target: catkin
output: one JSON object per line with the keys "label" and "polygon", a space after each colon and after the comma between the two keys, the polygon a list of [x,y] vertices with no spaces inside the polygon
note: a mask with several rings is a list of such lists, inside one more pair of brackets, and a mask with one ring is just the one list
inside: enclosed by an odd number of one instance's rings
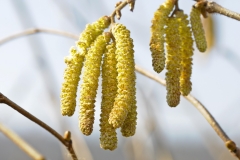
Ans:
{"label": "catkin", "polygon": [[116,43],[114,42],[107,46],[107,51],[104,55],[102,67],[102,97],[100,121],[100,147],[104,149],[114,150],[117,146],[117,136],[116,129],[108,122],[109,116],[114,104],[114,100],[116,96],[117,92],[117,72],[116,65],[117,63],[115,53],[116,47]]}
{"label": "catkin", "polygon": [[104,16],[100,18],[95,22],[91,24],[87,24],[85,29],[80,35],[79,39],[76,43],[78,44],[80,42],[84,42],[88,48],[89,46],[90,48],[91,43],[101,34],[103,33],[104,29],[108,28],[110,24],[110,18],[108,16]]}
{"label": "catkin", "polygon": [[167,52],[166,69],[167,69],[166,76],[166,80],[167,98],[167,102],[169,106],[174,107],[178,105],[180,101],[180,72],[181,67],[180,62],[181,64],[180,46],[181,44],[180,40],[179,29],[178,31],[179,25],[178,18],[169,18],[167,22],[166,35]]}
{"label": "catkin", "polygon": [[207,44],[205,36],[205,34],[201,20],[200,15],[201,15],[201,11],[199,9],[192,7],[191,13],[190,14],[190,18],[192,29],[196,44],[197,47],[200,52],[205,52],[207,48]]}
{"label": "catkin", "polygon": [[187,19],[188,16],[181,11],[179,11],[176,13],[176,17],[179,18],[179,31],[181,44],[180,48],[181,48],[180,52],[181,58],[181,67],[180,86],[180,90],[182,94],[182,95],[186,96],[191,92],[192,88],[191,78],[192,70],[192,64],[193,48],[193,44],[192,33],[190,27],[188,27],[189,22]]}
{"label": "catkin", "polygon": [[81,86],[80,99],[80,112],[79,119],[80,123],[79,126],[82,133],[86,135],[90,135],[92,133],[94,120],[94,114],[95,108],[94,110],[95,104],[94,106],[98,85],[98,79],[100,75],[100,67],[102,59],[102,56],[105,51],[107,43],[110,41],[110,36],[109,32],[104,34],[97,37],[97,38],[91,46],[86,57],[85,63],[84,66],[83,78],[83,82]]}
{"label": "catkin", "polygon": [[115,37],[116,43],[116,51],[117,67],[118,75],[117,79],[118,83],[117,97],[115,99],[114,106],[110,114],[109,118],[109,122],[114,128],[118,128],[121,127],[125,120],[129,111],[131,110],[131,104],[133,103],[134,93],[133,86],[131,85],[135,85],[135,67],[134,58],[133,41],[130,37],[130,31],[126,29],[124,25],[116,23],[113,27],[112,30],[113,36]]}
{"label": "catkin", "polygon": [[64,72],[64,81],[62,85],[61,93],[60,98],[61,96],[61,112],[63,116],[67,115],[68,116],[72,116],[75,110],[76,104],[76,95],[78,83],[80,79],[79,76],[81,72],[81,69],[83,65],[84,58],[83,54],[86,54],[86,48],[85,44],[81,43],[79,43],[79,52],[73,47],[70,50],[70,55],[66,57],[65,58],[65,62],[67,65],[67,67]]}
{"label": "catkin", "polygon": [[154,14],[154,16],[152,20],[151,33],[152,33],[150,43],[150,49],[152,53],[152,65],[155,72],[159,73],[164,69],[165,65],[165,61],[164,44],[165,40],[164,37],[165,31],[164,27],[166,24],[167,19],[174,6],[175,2],[175,0],[166,0],[158,9]]}

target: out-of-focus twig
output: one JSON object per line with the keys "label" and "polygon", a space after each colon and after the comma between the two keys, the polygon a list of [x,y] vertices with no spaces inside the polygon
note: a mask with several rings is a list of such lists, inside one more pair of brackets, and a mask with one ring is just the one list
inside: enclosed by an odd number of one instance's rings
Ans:
{"label": "out-of-focus twig", "polygon": [[46,130],[59,140],[67,149],[69,152],[72,158],[72,160],[77,160],[77,157],[74,150],[72,146],[72,143],[71,136],[68,136],[68,138],[65,138],[62,136],[52,128],[34,116],[28,112],[12,101],[5,96],[1,93],[0,94],[0,103],[6,104],[7,105],[15,110],[30,120],[34,122]]}
{"label": "out-of-focus twig", "polygon": [[11,140],[18,146],[33,159],[36,160],[45,160],[45,158],[33,148],[26,142],[16,134],[12,131],[2,124],[0,122],[0,132],[1,132],[7,137]]}
{"label": "out-of-focus twig", "polygon": [[30,29],[29,29],[22,31],[18,33],[13,34],[4,38],[0,40],[0,45],[1,45],[14,39],[29,35],[35,34],[38,33],[46,33],[56,35],[58,35],[71,38],[72,39],[76,39],[79,37],[75,35],[70,33],[56,30],[51,29],[37,28],[32,28]]}

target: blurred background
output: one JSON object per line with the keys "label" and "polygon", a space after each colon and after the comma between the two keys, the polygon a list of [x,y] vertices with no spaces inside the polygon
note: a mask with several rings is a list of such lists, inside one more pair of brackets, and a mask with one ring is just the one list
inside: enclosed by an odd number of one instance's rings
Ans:
{"label": "blurred background", "polygon": [[[136,134],[129,138],[123,138],[118,130],[118,148],[113,151],[105,151],[99,147],[99,127],[101,92],[99,87],[97,98],[94,130],[91,136],[84,136],[78,129],[78,107],[73,117],[61,117],[60,108],[60,91],[65,66],[64,57],[68,55],[69,48],[75,44],[75,40],[60,36],[41,33],[19,38],[0,45],[0,92],[62,134],[68,129],[72,132],[74,148],[80,160],[104,160],[108,159],[121,160],[223,160],[234,160],[222,141],[200,113],[185,99],[181,97],[181,103],[175,108],[170,108],[166,102],[166,91],[164,87],[149,79],[137,73],[137,88],[138,122]],[[200,100],[213,115],[231,139],[240,145],[240,126],[238,122],[240,113],[240,51],[240,31],[240,22],[220,15],[215,14],[209,19],[205,20],[205,24],[207,35],[212,47],[205,53],[199,53],[196,48],[194,53],[192,81],[193,87],[191,94]],[[102,16],[111,14],[117,1],[111,0],[29,0],[0,0],[0,39],[29,28],[39,27],[66,31],[77,35],[81,33],[87,23],[92,23]],[[70,159],[67,151],[57,139],[34,123],[30,121],[8,106],[0,103],[0,122],[15,132],[49,160],[65,160]],[[155,11],[164,0],[157,1],[136,1],[134,13],[130,12],[128,7],[122,10],[122,17],[120,22],[127,26],[134,41],[135,59],[137,64],[153,73],[151,62],[151,55],[149,47],[151,20]],[[12,142],[0,132],[0,160],[26,160],[31,159]],[[227,1],[223,0],[215,0],[221,5],[234,11],[240,12],[240,2],[236,0]],[[180,0],[179,5],[188,15],[195,1],[188,0]],[[165,78],[165,71],[158,76]]]}

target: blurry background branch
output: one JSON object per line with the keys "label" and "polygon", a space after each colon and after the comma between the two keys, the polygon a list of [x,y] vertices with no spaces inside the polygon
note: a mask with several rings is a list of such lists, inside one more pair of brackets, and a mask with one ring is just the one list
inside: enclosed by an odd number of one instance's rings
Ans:
{"label": "blurry background branch", "polygon": [[0,94],[0,103],[6,104],[7,105],[15,110],[30,120],[34,122],[46,130],[59,140],[65,147],[66,145],[67,150],[68,150],[73,160],[77,160],[77,157],[74,150],[72,146],[72,142],[70,133],[67,130],[67,136],[63,137],[57,132],[49,126],[31,114],[25,110],[9,99],[1,93]]}
{"label": "blurry background branch", "polygon": [[22,139],[16,134],[12,131],[2,124],[0,122],[0,132],[1,132],[7,137],[11,140],[18,146],[33,159],[36,160],[45,160],[45,158],[33,148]]}
{"label": "blurry background branch", "polygon": [[[240,159],[240,152],[239,148],[237,148],[235,144],[226,134],[211,114],[198,100],[191,95],[187,95],[189,96],[184,96],[189,102],[193,104],[204,117],[212,127],[218,135],[224,142],[226,146],[230,151],[233,155]],[[78,36],[64,31],[59,31],[51,29],[34,28],[32,29],[28,29],[24,31],[14,34],[0,40],[0,45],[14,39],[19,38],[23,36],[29,35],[37,33],[46,33],[58,35],[76,39],[78,38]],[[153,80],[164,86],[166,85],[164,80],[147,71],[136,65],[135,68],[136,71]],[[62,136],[57,133],[58,134],[57,138],[65,145],[65,141],[62,137]],[[1,101],[1,93],[0,95],[0,102],[3,103],[3,101]]]}

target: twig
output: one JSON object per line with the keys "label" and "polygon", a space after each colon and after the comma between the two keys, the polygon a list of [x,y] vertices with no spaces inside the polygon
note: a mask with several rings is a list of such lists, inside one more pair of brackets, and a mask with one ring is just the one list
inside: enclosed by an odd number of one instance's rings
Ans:
{"label": "twig", "polygon": [[[184,96],[189,102],[193,104],[204,117],[209,123],[218,135],[225,143],[226,147],[230,150],[231,153],[239,159],[240,159],[240,152],[239,148],[236,147],[235,143],[231,140],[230,139],[223,130],[211,114],[197,99],[190,95],[186,96]],[[37,32],[26,32],[30,30],[26,30],[22,32],[12,35],[1,40],[0,41],[0,45],[5,42],[9,41],[22,36],[33,34],[40,32],[42,32],[54,34],[71,38],[76,39],[79,37],[77,36],[72,34],[64,31],[57,31],[50,29],[43,29],[39,28],[37,29],[30,29],[33,30],[37,30]],[[155,81],[164,86],[166,85],[164,80],[153,74],[143,69],[137,65],[136,64],[135,69],[135,70],[145,76]],[[52,132],[48,131],[52,134],[58,139],[66,146],[65,144],[66,142],[64,138],[51,128]],[[1,93],[0,94],[0,103],[4,103],[5,99]],[[54,134],[55,132],[57,135],[56,137]],[[26,112],[31,115],[31,114],[24,110]],[[16,105],[13,101],[12,103]],[[39,125],[44,122],[38,121],[42,122]],[[54,32],[51,31],[56,31]],[[47,126],[45,123],[44,124]]]}
{"label": "twig", "polygon": [[237,20],[240,21],[240,14],[225,8],[221,6],[215,2],[209,1],[205,1],[207,2],[205,6],[204,6],[207,12],[210,13],[218,13]]}
{"label": "twig", "polygon": [[175,0],[175,7],[171,15],[169,16],[172,17],[177,13],[177,12],[181,10],[179,7],[178,0]]}
{"label": "twig", "polygon": [[[226,146],[234,156],[236,156],[239,160],[240,158],[240,152],[239,148],[237,148],[234,142],[229,138],[215,119],[207,109],[208,108],[205,108],[203,104],[202,104],[195,98],[191,95],[187,95],[189,96],[182,96],[185,98],[197,108],[198,110],[204,117],[212,127],[218,135],[224,142]],[[145,70],[137,65],[136,64],[135,69],[136,71],[145,76],[155,81],[164,86],[166,86],[165,80],[164,80]],[[232,145],[227,145],[229,143]]]}
{"label": "twig", "polygon": [[2,124],[0,122],[0,131],[11,140],[18,146],[33,159],[36,160],[45,160],[45,158],[39,153],[28,144],[16,134],[12,131],[6,127]]}
{"label": "twig", "polygon": [[74,150],[72,146],[72,140],[68,138],[66,139],[64,138],[57,132],[49,126],[31,114],[9,99],[1,93],[0,94],[0,103],[3,103],[9,106],[24,116],[30,120],[34,122],[46,130],[59,140],[63,145],[65,145],[71,156],[73,160],[77,160],[77,157]]}
{"label": "twig", "polygon": [[71,38],[72,39],[76,39],[79,37],[75,35],[70,33],[56,30],[49,29],[39,28],[31,28],[33,29],[28,29],[24,31],[22,31],[18,33],[16,33],[0,40],[0,45],[5,43],[13,39],[19,38],[23,36],[30,35],[38,33],[47,33],[55,35],[58,35]]}

